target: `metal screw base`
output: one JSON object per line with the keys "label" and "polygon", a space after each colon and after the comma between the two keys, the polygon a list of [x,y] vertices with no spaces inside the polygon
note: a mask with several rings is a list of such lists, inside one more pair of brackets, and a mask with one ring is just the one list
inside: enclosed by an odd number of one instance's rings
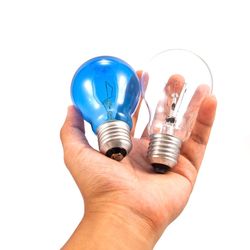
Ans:
{"label": "metal screw base", "polygon": [[180,152],[181,144],[182,143],[180,139],[171,135],[166,134],[162,134],[158,133],[160,134],[154,134],[150,136],[150,141],[148,151],[148,158],[151,164],[154,168],[155,172],[160,173],[164,173],[166,172],[175,165],[176,165],[178,157]]}
{"label": "metal screw base", "polygon": [[100,152],[101,152],[107,156],[118,161],[121,161],[130,151],[132,147],[132,143],[130,137],[130,128],[125,122],[121,121],[111,121],[103,124],[98,128],[97,133]]}

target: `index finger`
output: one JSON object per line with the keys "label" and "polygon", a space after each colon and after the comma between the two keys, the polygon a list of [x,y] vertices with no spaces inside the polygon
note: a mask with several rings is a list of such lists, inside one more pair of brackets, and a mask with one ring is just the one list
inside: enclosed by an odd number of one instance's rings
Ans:
{"label": "index finger", "polygon": [[213,96],[209,96],[204,99],[204,100],[201,105],[196,121],[190,136],[188,140],[183,143],[181,150],[181,155],[182,155],[188,159],[195,167],[198,170],[201,164],[209,138],[210,133],[212,128],[215,116],[217,103],[216,98]]}

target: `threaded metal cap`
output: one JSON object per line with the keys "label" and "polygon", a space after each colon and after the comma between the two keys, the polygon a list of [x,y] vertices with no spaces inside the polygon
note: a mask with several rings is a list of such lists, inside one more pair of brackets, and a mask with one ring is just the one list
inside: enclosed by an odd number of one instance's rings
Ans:
{"label": "threaded metal cap", "polygon": [[[147,154],[150,162],[153,167],[154,167],[155,171],[161,173],[166,172],[169,168],[171,168],[175,165],[176,165],[182,143],[180,139],[171,135],[158,133],[160,134],[152,134],[150,137],[150,141]],[[164,165],[165,167],[165,171],[164,170]]]}
{"label": "threaded metal cap", "polygon": [[99,127],[97,131],[98,141],[100,152],[101,152],[107,156],[118,161],[121,161],[130,151],[132,147],[132,143],[130,137],[130,128],[125,122],[121,121],[111,121],[103,124]]}

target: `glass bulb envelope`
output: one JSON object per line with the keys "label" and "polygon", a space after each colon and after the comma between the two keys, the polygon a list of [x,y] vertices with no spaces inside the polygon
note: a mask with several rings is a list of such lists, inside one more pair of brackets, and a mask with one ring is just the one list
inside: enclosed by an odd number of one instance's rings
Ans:
{"label": "glass bulb envelope", "polygon": [[164,51],[154,56],[147,66],[142,75],[141,82],[145,89],[143,95],[146,101],[150,111],[150,121],[148,127],[148,133],[150,141],[148,151],[148,158],[156,172],[165,172],[176,164],[178,159],[182,142],[188,139],[195,121],[201,104],[205,97],[211,94],[212,90],[213,80],[211,72],[206,62],[200,57],[192,52],[181,49],[174,49]]}
{"label": "glass bulb envelope", "polygon": [[73,78],[71,86],[71,95],[74,104],[80,111],[84,119],[91,124],[93,132],[97,133],[100,151],[106,155],[117,160],[121,160],[124,156],[128,154],[131,149],[132,145],[130,137],[130,131],[132,127],[132,116],[136,108],[141,95],[141,89],[139,80],[135,72],[130,65],[118,58],[109,56],[101,56],[99,57],[93,58],[86,62],[78,69]]}

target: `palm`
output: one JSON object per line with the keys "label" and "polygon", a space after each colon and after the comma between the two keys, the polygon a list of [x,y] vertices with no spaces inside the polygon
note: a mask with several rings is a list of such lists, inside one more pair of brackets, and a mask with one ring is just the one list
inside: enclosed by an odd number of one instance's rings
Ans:
{"label": "palm", "polygon": [[139,208],[139,211],[142,211],[144,206],[144,201],[147,205],[147,208],[145,212],[147,216],[151,218],[154,222],[158,224],[168,219],[172,220],[179,214],[184,207],[187,201],[192,189],[192,183],[184,173],[178,173],[178,168],[181,167],[190,168],[193,170],[195,169],[185,157],[180,156],[179,165],[164,175],[160,174],[155,174],[152,170],[152,166],[147,163],[146,152],[147,152],[148,142],[146,139],[142,139],[138,140],[134,139],[133,141],[134,145],[134,149],[131,154],[130,159],[130,165],[134,170],[134,174],[138,179],[138,186],[136,186],[138,196],[141,201],[142,208]]}
{"label": "palm", "polygon": [[[115,202],[128,207],[134,210],[143,217],[150,219],[150,222],[159,227],[164,226],[165,222],[173,220],[181,211],[184,207],[192,190],[192,183],[184,173],[173,172],[176,170],[184,167],[196,172],[195,168],[188,160],[181,156],[179,165],[172,171],[164,175],[156,174],[152,171],[152,167],[147,162],[146,155],[148,143],[147,139],[133,139],[133,149],[129,156],[121,162],[116,162],[101,155],[93,156],[96,159],[94,165],[96,165],[96,161],[102,164],[101,168],[93,168],[91,171],[97,178],[87,184],[90,188],[93,184],[92,195],[98,194],[99,192],[106,193],[108,201],[110,196],[110,202]],[[114,192],[115,194],[115,200],[112,201],[113,197]],[[84,181],[86,185],[86,181],[84,177]]]}

